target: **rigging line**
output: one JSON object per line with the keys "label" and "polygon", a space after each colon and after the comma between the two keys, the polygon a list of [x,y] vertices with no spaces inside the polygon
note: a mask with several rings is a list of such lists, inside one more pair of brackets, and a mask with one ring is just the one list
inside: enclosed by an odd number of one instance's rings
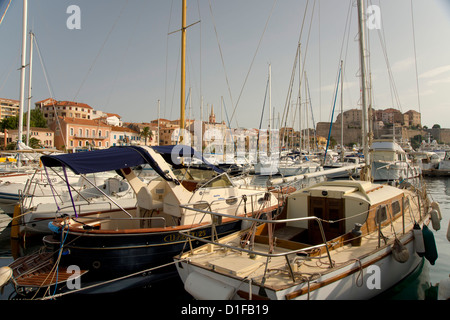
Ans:
{"label": "rigging line", "polygon": [[[137,27],[141,20],[142,16],[142,14],[146,11],[142,9],[137,18],[135,21],[135,24],[132,31],[132,35],[128,39],[128,44],[127,44],[124,52],[121,58],[121,67],[123,67],[124,62],[125,58],[128,54],[129,50],[132,46],[131,44],[134,39],[133,35],[136,35],[136,31]],[[116,75],[113,81],[113,83],[111,87],[111,90],[107,98],[105,106],[106,110],[109,105],[111,98],[111,97],[114,91],[114,86],[115,88],[120,72],[120,68],[116,68]]]}
{"label": "rigging line", "polygon": [[[348,9],[347,14],[346,22],[344,28],[343,36],[340,51],[339,61],[339,66],[337,70],[336,77],[336,82],[340,81],[338,80],[341,68],[340,66],[340,62],[343,60],[342,55],[343,57],[344,46],[346,38],[347,32],[348,32],[346,52],[347,55],[348,49],[348,44],[350,36],[349,37],[351,22],[352,2],[352,0],[350,0]],[[334,114],[332,110],[334,108],[330,108],[330,112],[329,116],[331,120],[330,120],[332,123],[333,119],[333,114]],[[334,96],[332,96],[331,105],[332,107],[334,103]],[[340,80],[343,81],[343,79]]]}
{"label": "rigging line", "polygon": [[[232,105],[234,105],[230,86],[227,73],[226,71],[224,59],[222,50],[218,36],[217,28],[216,25],[213,13],[212,8],[211,0],[209,0],[209,6],[211,17],[213,24],[215,34],[217,43],[218,45],[220,55],[223,69],[224,69],[225,77],[228,91]],[[236,122],[238,128],[239,126],[236,118]]]}
{"label": "rigging line", "polygon": [[80,91],[96,63],[96,62],[104,48],[108,40],[124,11],[129,1],[130,0],[127,0],[121,10],[118,16],[114,22],[103,43],[99,51],[93,61],[91,65],[81,83],[73,99],[73,101],[77,101],[76,100]]}
{"label": "rigging line", "polygon": [[282,118],[280,120],[280,126],[282,125],[283,121],[285,122],[284,126],[286,126],[287,118],[289,111],[289,107],[292,94],[294,80],[295,78],[295,72],[300,49],[301,40],[303,32],[304,25],[305,19],[306,21],[306,16],[308,9],[309,4],[309,0],[307,0],[304,13],[300,31],[300,33],[295,56],[292,70],[290,82],[288,88],[288,93],[286,97],[285,106],[283,112]]}
{"label": "rigging line", "polygon": [[[35,34],[33,38],[37,51],[38,55],[43,71],[44,77],[46,81],[48,92],[49,90],[50,97],[55,101],[54,96],[51,84],[49,79],[47,73],[44,61],[43,61],[39,45],[38,44],[36,35]],[[58,127],[61,131],[61,125],[56,111],[54,101],[52,104],[54,112],[55,112],[55,117]],[[62,140],[63,138],[64,145],[68,146],[67,145],[66,137],[62,134]]]}
{"label": "rigging line", "polygon": [[412,26],[413,36],[414,51],[415,63],[416,83],[417,90],[417,94],[419,113],[421,112],[420,92],[419,87],[418,73],[417,62],[416,41],[415,29],[414,14],[414,10],[412,0],[410,1],[411,11]]}
{"label": "rigging line", "polygon": [[233,118],[238,105],[249,76],[253,65],[260,47],[263,38],[268,26],[269,22],[274,10],[277,0],[274,0],[273,4],[262,33],[258,43],[257,47],[250,65],[242,87],[232,114],[231,119],[232,120]]}
{"label": "rigging line", "polygon": [[[10,63],[11,67],[10,69],[5,77],[4,81],[3,82],[0,87],[0,91],[3,90],[4,87],[11,73],[15,68],[16,65],[20,64],[20,55],[16,55],[13,60],[16,61],[16,62],[11,64]],[[15,63],[17,62],[18,62],[19,63]]]}
{"label": "rigging line", "polygon": [[[390,65],[385,38],[384,28],[383,27],[383,31],[378,30],[379,37],[382,50],[385,60],[387,67],[388,75],[390,83],[390,87],[392,103],[394,106],[394,99],[400,111],[401,109],[401,104],[397,88],[395,82],[393,72],[392,74],[392,69]],[[381,1],[379,4],[381,11]],[[381,19],[383,19],[383,16],[381,16]],[[383,21],[380,22],[383,24]]]}

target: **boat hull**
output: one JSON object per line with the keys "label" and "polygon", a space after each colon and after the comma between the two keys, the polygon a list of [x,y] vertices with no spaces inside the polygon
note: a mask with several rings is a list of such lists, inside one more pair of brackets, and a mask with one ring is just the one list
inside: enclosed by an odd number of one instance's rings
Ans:
{"label": "boat hull", "polygon": [[[185,261],[177,261],[176,265],[179,274],[185,285],[186,290],[196,299],[203,299],[206,291],[218,292],[220,288],[228,288],[222,297],[216,295],[217,299],[229,299],[233,300],[248,299],[293,300],[363,300],[371,299],[392,287],[412,273],[423,262],[423,258],[416,255],[412,232],[402,239],[409,252],[409,258],[407,262],[401,263],[395,260],[392,254],[391,246],[386,246],[357,261],[351,263],[334,271],[322,275],[317,279],[310,281],[308,291],[308,282],[299,283],[280,290],[273,290],[267,287],[263,288],[254,284],[250,286],[248,281],[243,282],[241,279],[211,271]],[[197,282],[205,281],[200,283],[193,284],[189,282],[194,274]],[[190,287],[195,287],[195,290],[190,290]],[[226,295],[232,291],[232,295]]]}
{"label": "boat hull", "polygon": [[[60,264],[65,266],[76,265],[82,270],[90,270],[81,279],[82,285],[111,280],[121,277],[128,277],[134,274],[141,279],[137,282],[139,286],[150,284],[154,281],[159,281],[163,278],[168,278],[176,275],[176,270],[173,264],[173,256],[180,254],[185,248],[189,249],[190,245],[184,236],[179,233],[179,229],[171,231],[126,233],[108,234],[99,233],[95,234],[87,232],[83,233],[74,232],[64,233],[64,243]],[[240,230],[241,220],[235,220],[216,226],[216,230],[219,237]],[[44,237],[44,242],[47,248],[54,251],[57,255],[61,246],[61,238],[63,234],[55,234],[51,236]],[[192,231],[198,236],[206,238],[211,237],[211,225]],[[121,290],[129,288],[123,280]],[[192,241],[192,246],[196,247],[200,244]],[[136,285],[136,281],[128,280],[130,284]],[[113,282],[110,286],[117,287],[117,284]],[[112,292],[109,288],[102,290]]]}
{"label": "boat hull", "polygon": [[383,181],[404,180],[418,177],[421,175],[421,171],[420,167],[416,166],[412,166],[405,162],[401,162],[389,164],[384,162],[378,162],[374,161],[372,165],[372,175],[374,181]]}

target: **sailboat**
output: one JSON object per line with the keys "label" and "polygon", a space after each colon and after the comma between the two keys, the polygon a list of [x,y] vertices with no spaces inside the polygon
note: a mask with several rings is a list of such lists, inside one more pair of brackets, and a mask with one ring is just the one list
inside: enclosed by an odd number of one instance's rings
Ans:
{"label": "sailboat", "polygon": [[[268,191],[267,187],[242,186],[234,184],[228,174],[209,163],[191,147],[181,143],[175,146],[141,147],[118,147],[81,153],[43,156],[41,160],[45,168],[56,168],[69,169],[77,175],[83,176],[87,174],[114,170],[126,180],[135,193],[137,204],[131,208],[124,208],[116,204],[108,210],[79,213],[75,203],[70,213],[49,223],[52,234],[44,237],[45,250],[18,258],[9,266],[17,292],[34,294],[50,292],[63,294],[76,292],[67,282],[71,267],[75,265],[80,269],[77,277],[83,284],[82,293],[97,293],[112,292],[138,286],[153,284],[177,275],[172,258],[186,246],[196,246],[178,232],[195,228],[194,235],[204,238],[217,238],[241,229],[241,221],[236,217],[243,216],[262,218],[268,213],[272,214],[277,211],[284,197],[283,191],[276,188]],[[145,183],[137,177],[133,168],[149,164],[160,177]],[[185,47],[186,16],[186,0],[183,0],[182,39],[182,53]],[[184,127],[184,71],[182,71],[181,112],[180,127]],[[186,164],[192,163],[195,157],[208,166],[208,171],[193,168]],[[197,210],[215,210],[231,217],[219,219]]]}
{"label": "sailboat", "polygon": [[[418,268],[426,259],[433,265],[438,257],[433,235],[428,226],[433,219],[439,216],[439,205],[430,201],[425,189],[405,182],[401,188],[373,183],[370,177],[370,167],[367,162],[361,171],[362,181],[327,181],[300,190],[288,195],[281,215],[276,218],[268,216],[264,222],[248,219],[249,228],[235,233],[215,241],[203,240],[205,244],[176,256],[174,260],[186,291],[196,299],[270,299],[274,300],[315,299],[319,300],[340,299],[370,299],[395,285]],[[365,82],[364,31],[364,0],[358,0],[361,66],[362,74],[363,132],[365,160],[369,159],[367,126],[368,122]],[[202,241],[199,237],[182,233],[193,241]]]}

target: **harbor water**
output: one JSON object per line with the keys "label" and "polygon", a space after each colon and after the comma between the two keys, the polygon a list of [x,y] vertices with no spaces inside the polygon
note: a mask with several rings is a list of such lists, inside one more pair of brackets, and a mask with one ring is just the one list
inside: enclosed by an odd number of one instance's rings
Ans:
{"label": "harbor water", "polygon": [[[450,243],[446,237],[447,230],[450,218],[450,177],[435,177],[431,178],[424,178],[427,185],[428,192],[434,202],[439,203],[442,215],[441,228],[438,232],[429,227],[434,232],[439,257],[433,266],[425,258],[423,264],[414,273],[391,289],[379,295],[376,299],[387,300],[437,300],[438,285],[440,281],[448,278],[450,274]],[[159,286],[155,287],[135,289],[129,292],[109,294],[126,298],[132,298],[135,296],[143,297],[144,296],[155,299],[163,299],[169,295],[171,299],[188,300],[192,300],[192,297],[184,291],[182,282],[178,279],[172,279],[167,282]],[[8,265],[13,261],[10,237],[10,218],[4,214],[0,213],[0,267]],[[0,300],[9,300],[14,294],[12,286],[8,285],[0,296]],[[37,239],[36,243],[32,242],[25,248],[21,248],[24,252],[37,249],[42,242]],[[70,294],[63,299],[71,299]]]}

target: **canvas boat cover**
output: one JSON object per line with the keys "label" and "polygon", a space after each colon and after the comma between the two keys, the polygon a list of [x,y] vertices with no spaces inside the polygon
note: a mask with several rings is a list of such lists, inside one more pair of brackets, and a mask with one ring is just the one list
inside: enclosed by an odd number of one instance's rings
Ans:
{"label": "canvas boat cover", "polygon": [[[120,175],[120,169],[131,168],[141,165],[148,164],[161,176],[167,180],[172,180],[162,171],[157,162],[143,147],[133,146],[117,146],[106,149],[58,155],[46,155],[41,157],[42,164],[47,167],[68,167],[76,174],[84,174],[111,171],[117,171]],[[198,153],[190,146],[165,146],[151,147],[157,152],[171,165],[178,165],[177,160],[178,156],[189,157],[193,156],[199,158],[207,165],[217,172],[222,173],[223,171],[209,163]]]}

